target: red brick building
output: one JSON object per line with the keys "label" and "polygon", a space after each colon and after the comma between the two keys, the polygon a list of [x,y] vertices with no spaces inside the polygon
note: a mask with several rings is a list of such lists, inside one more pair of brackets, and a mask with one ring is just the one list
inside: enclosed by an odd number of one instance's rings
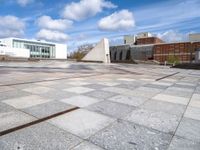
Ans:
{"label": "red brick building", "polygon": [[147,37],[145,38],[140,38],[136,39],[136,45],[140,45],[153,44],[166,43],[164,41],[156,37]]}
{"label": "red brick building", "polygon": [[182,42],[178,43],[174,43],[158,44],[154,45],[153,51],[153,55],[154,59],[155,60],[161,63],[164,63],[165,61],[169,61],[170,57],[176,57],[177,60],[181,63],[187,63],[193,61],[195,58],[195,50],[199,48],[200,48],[200,42],[193,42],[195,43],[187,42]]}

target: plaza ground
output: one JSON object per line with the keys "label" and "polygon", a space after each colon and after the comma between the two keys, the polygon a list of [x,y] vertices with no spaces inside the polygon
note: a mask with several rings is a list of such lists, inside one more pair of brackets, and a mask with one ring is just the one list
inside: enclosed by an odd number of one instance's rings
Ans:
{"label": "plaza ground", "polygon": [[141,64],[112,64],[108,65],[104,64],[67,62],[45,61],[39,62],[11,63],[0,63],[0,150],[7,150],[19,149],[26,150],[64,150],[62,149],[78,150],[138,150],[200,150],[200,70],[190,70],[171,68],[165,66],[161,66]]}

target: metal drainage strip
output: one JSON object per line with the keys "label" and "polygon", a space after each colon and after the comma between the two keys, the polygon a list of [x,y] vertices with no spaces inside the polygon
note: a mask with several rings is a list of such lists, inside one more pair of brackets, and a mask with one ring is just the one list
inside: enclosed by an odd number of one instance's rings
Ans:
{"label": "metal drainage strip", "polygon": [[154,81],[157,81],[170,77],[175,75],[179,73],[180,72],[178,72],[171,74],[157,79]]}
{"label": "metal drainage strip", "polygon": [[79,109],[79,107],[75,107],[61,112],[59,112],[57,113],[43,118],[30,122],[16,127],[8,129],[9,130],[5,130],[0,132],[0,136],[2,136],[8,134],[12,132],[14,132],[21,129],[34,125],[45,121],[56,117],[61,115],[64,114],[68,113],[75,110]]}

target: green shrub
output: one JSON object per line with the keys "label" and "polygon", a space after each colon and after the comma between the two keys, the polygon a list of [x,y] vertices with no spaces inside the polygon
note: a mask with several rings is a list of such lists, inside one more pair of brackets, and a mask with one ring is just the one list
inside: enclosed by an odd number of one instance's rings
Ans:
{"label": "green shrub", "polygon": [[171,53],[168,57],[167,62],[170,64],[175,64],[175,65],[180,63],[180,61],[179,57],[172,54]]}

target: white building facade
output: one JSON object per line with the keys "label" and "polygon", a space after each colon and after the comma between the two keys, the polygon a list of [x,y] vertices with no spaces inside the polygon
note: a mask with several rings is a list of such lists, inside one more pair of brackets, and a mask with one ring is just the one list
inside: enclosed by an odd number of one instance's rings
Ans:
{"label": "white building facade", "polygon": [[4,52],[6,54],[15,57],[36,58],[41,59],[67,59],[67,45],[63,44],[54,43],[43,41],[31,40],[15,38],[6,38],[0,40],[0,50],[1,48],[0,54]]}

